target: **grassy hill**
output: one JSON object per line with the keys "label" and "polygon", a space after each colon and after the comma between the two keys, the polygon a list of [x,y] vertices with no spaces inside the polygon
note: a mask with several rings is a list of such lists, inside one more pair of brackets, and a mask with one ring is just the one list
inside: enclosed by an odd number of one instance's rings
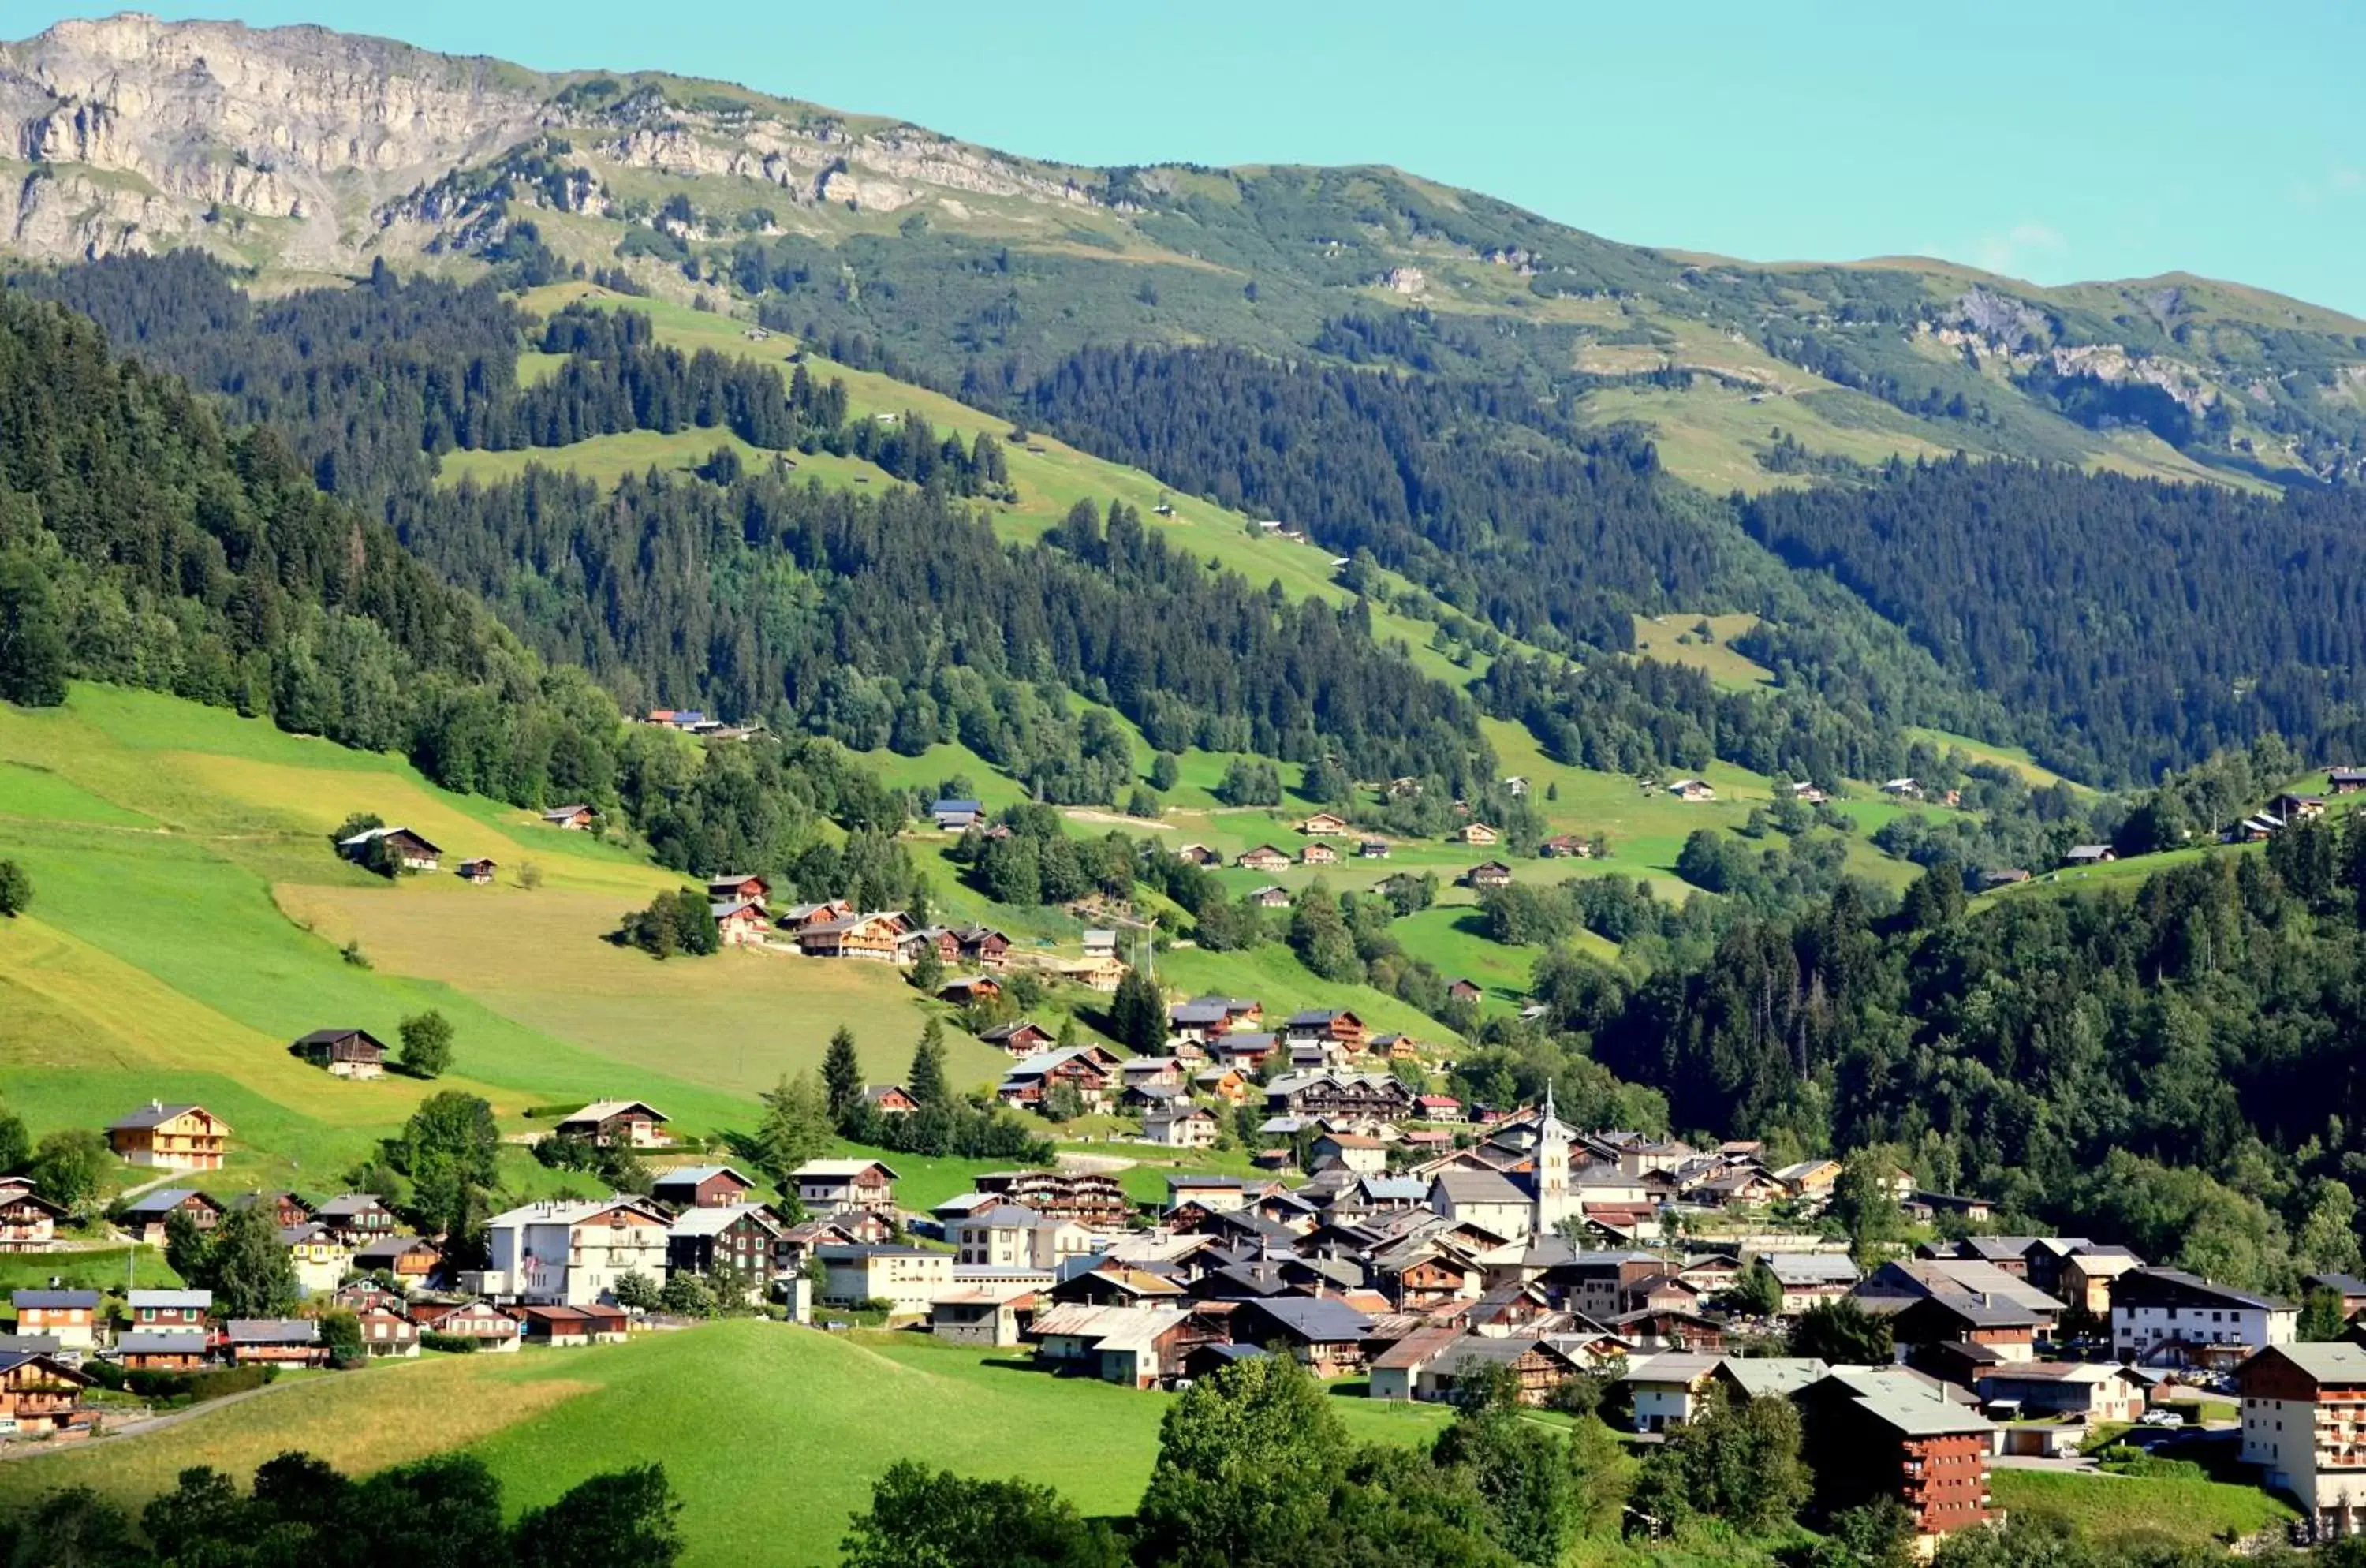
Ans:
{"label": "grassy hill", "polygon": [[[528,1108],[614,1094],[651,1100],[692,1135],[750,1125],[755,1091],[817,1063],[833,1028],[853,1028],[872,1077],[900,1076],[922,1020],[910,988],[885,969],[738,953],[663,964],[603,940],[622,912],[682,882],[621,847],[543,827],[528,813],[435,789],[405,763],[278,732],[266,723],[144,693],[84,685],[61,709],[0,711],[0,834],[33,875],[38,900],[28,916],[0,925],[0,1091],[36,1128],[101,1125],[151,1098],[199,1100],[231,1122],[241,1153],[216,1184],[230,1191],[275,1181],[318,1187],[398,1125],[432,1086],[399,1076],[363,1084],[338,1081],[288,1055],[286,1043],[314,1027],[359,1025],[390,1040],[401,1016],[439,1008],[457,1027],[457,1065],[443,1084],[483,1094],[512,1130]],[[499,886],[477,888],[447,874],[387,884],[338,860],[326,832],[356,809],[416,827],[456,858],[489,853],[505,867]],[[988,1081],[997,1055],[956,1032],[951,1068],[962,1084]],[[911,1199],[958,1189],[965,1173],[951,1168]],[[504,1177],[530,1188],[541,1171],[520,1154]],[[529,892],[518,874],[530,863],[541,885]],[[366,967],[343,956],[354,942]]]}

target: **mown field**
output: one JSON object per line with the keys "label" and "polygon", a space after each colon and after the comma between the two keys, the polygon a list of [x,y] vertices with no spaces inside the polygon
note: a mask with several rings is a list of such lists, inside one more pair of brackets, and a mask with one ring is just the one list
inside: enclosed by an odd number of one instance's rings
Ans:
{"label": "mown field", "polygon": [[2049,1517],[2064,1519],[2101,1540],[2166,1539],[2192,1546],[2215,1545],[2280,1526],[2298,1516],[2287,1504],[2258,1487],[2203,1480],[2145,1478],[2000,1469],[1990,1475],[1993,1505],[2018,1517]]}
{"label": "mown field", "polygon": [[[86,1485],[130,1504],[170,1487],[180,1467],[200,1461],[237,1472],[291,1447],[363,1471],[461,1446],[479,1454],[501,1478],[513,1509],[543,1504],[590,1474],[632,1463],[661,1461],[682,1500],[687,1565],[834,1563],[844,1526],[887,1465],[906,1456],[975,1476],[1020,1475],[1059,1487],[1089,1514],[1130,1511],[1148,1479],[1167,1396],[1038,1373],[997,1353],[944,1346],[913,1334],[837,1337],[768,1322],[740,1320],[592,1349],[446,1358],[310,1379],[156,1433],[0,1465],[0,1506],[13,1506],[58,1486]],[[1425,1440],[1445,1418],[1437,1407],[1391,1407],[1343,1397],[1337,1407],[1357,1438]]]}

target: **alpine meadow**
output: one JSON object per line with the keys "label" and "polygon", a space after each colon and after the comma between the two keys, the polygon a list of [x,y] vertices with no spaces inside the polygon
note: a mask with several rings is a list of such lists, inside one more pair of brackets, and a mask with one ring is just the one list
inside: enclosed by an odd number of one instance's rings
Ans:
{"label": "alpine meadow", "polygon": [[[122,15],[0,42],[0,1568],[809,1565],[818,1568],[2185,1568],[2366,1563],[2366,320],[2191,273],[2045,287],[1937,259],[1768,264],[1615,242],[1392,166],[1053,164],[739,85],[619,68],[549,72],[328,29]],[[630,55],[623,26],[555,46]]]}

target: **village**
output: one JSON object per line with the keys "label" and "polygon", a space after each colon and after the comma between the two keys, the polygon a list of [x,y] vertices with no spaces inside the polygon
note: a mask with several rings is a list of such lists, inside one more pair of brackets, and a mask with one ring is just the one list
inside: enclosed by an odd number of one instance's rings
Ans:
{"label": "village", "polygon": [[[122,1421],[125,1380],[240,1369],[305,1371],[421,1355],[581,1348],[693,1325],[669,1286],[696,1280],[709,1302],[828,1332],[862,1325],[1024,1356],[1037,1371],[1147,1390],[1185,1388],[1240,1359],[1280,1353],[1377,1401],[1450,1402],[1461,1379],[1506,1368],[1526,1404],[1597,1409],[1642,1445],[1662,1440],[1709,1408],[1771,1397],[1797,1404],[1815,1450],[1843,1454],[1868,1491],[1903,1504],[1926,1543],[1991,1517],[1988,1476],[1998,1464],[2069,1461],[2111,1440],[2218,1443],[2330,1537],[2359,1528],[2357,1422],[2366,1411],[2366,1342],[2300,1342],[2299,1305],[2231,1289],[2080,1237],[1979,1235],[1986,1205],[1882,1178],[1903,1215],[1945,1225],[1917,1246],[1859,1260],[1819,1222],[1845,1176],[1829,1157],[1769,1168],[1753,1142],[1709,1146],[1565,1123],[1550,1092],[1528,1107],[1470,1107],[1404,1085],[1351,1012],[1301,1014],[1268,1032],[1255,1000],[1199,997],[1170,1005],[1171,1055],[1121,1059],[1100,1046],[1046,1052],[1014,1030],[1001,1100],[1023,1108],[1061,1086],[1090,1103],[1133,1103],[1155,1142],[1189,1148],[1209,1102],[1247,1107],[1270,1145],[1253,1176],[1175,1170],[1148,1203],[1089,1161],[994,1172],[923,1213],[899,1204],[892,1160],[856,1155],[806,1162],[772,1194],[738,1168],[678,1152],[663,1111],[636,1100],[600,1100],[555,1120],[547,1134],[648,1158],[649,1191],[534,1201],[490,1217],[483,1267],[455,1268],[372,1193],[208,1192],[233,1147],[233,1129],[198,1104],[134,1107],[105,1130],[117,1158],[168,1180],[118,1202],[107,1219],[121,1239],[163,1247],[176,1225],[209,1233],[235,1210],[264,1208],[304,1294],[298,1314],[264,1320],[220,1316],[202,1289],[18,1289],[0,1357],[0,1430],[17,1439],[74,1440]],[[0,1247],[54,1253],[66,1212],[21,1178],[0,1182]],[[385,1049],[363,1030],[321,1030],[295,1043],[333,1073],[377,1071]],[[1837,1321],[1882,1352],[1858,1360],[1806,1348]],[[2366,1281],[2313,1278],[2347,1320],[2366,1309]],[[909,1111],[896,1085],[866,1093],[882,1114]]]}

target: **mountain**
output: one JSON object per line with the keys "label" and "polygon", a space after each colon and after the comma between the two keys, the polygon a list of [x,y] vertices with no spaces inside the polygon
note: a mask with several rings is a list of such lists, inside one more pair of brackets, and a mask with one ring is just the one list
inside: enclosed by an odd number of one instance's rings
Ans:
{"label": "mountain", "polygon": [[2366,463],[2366,321],[2254,289],[2186,276],[2044,288],[1923,258],[1771,265],[1620,244],[1389,168],[1074,167],[998,153],[911,126],[719,84],[641,73],[541,73],[310,28],[270,29],[127,16],[60,25],[0,51],[0,120],[17,156],[0,160],[0,245],[50,262],[191,246],[282,281],[358,275],[377,260],[466,274],[505,263],[614,269],[650,291],[822,333],[856,333],[940,385],[1008,389],[1090,343],[1220,341],[1276,354],[1519,378],[1569,398],[1588,424],[1634,421],[1652,429],[1670,471],[1714,490],[1763,490],[1835,465],[1967,450],[2159,476],[2284,485],[2357,476]]}

